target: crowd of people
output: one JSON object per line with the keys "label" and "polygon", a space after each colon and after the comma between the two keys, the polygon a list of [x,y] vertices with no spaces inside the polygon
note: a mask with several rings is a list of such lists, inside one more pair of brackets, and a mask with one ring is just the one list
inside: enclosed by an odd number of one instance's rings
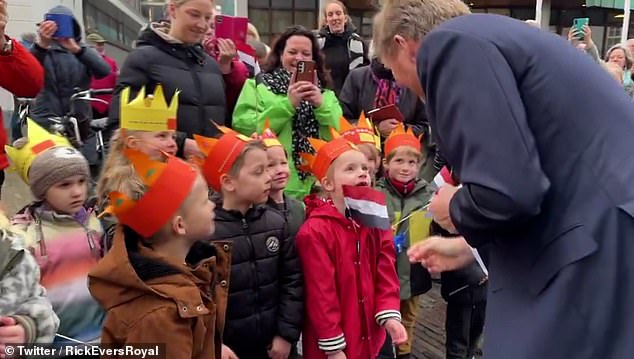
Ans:
{"label": "crowd of people", "polygon": [[[0,168],[11,164],[35,198],[10,219],[0,216],[0,357],[8,343],[111,344],[122,348],[126,343],[165,343],[166,358],[287,359],[413,358],[412,345],[421,297],[439,279],[442,297],[448,303],[445,321],[447,359],[474,359],[485,341],[484,355],[491,358],[565,358],[573,349],[540,345],[530,339],[551,343],[546,337],[570,330],[577,339],[611,326],[593,313],[592,331],[579,332],[578,321],[558,317],[569,314],[561,300],[574,300],[568,281],[580,275],[599,281],[593,260],[614,254],[611,241],[599,245],[589,234],[577,234],[585,227],[613,235],[603,222],[588,222],[585,207],[574,196],[592,180],[581,175],[562,180],[551,167],[587,166],[589,160],[600,172],[613,169],[599,156],[590,160],[571,141],[555,144],[529,133],[549,124],[530,123],[525,119],[568,121],[537,94],[546,85],[521,72],[567,76],[568,72],[543,68],[572,58],[607,94],[614,95],[614,111],[632,105],[632,42],[610,48],[601,61],[589,27],[570,31],[568,45],[563,40],[516,20],[471,14],[462,0],[389,0],[374,19],[374,37],[371,45],[357,34],[344,4],[337,0],[325,3],[320,30],[291,26],[267,46],[249,23],[246,42],[253,50],[255,62],[243,62],[237,53],[243,44],[215,36],[213,0],[168,0],[164,18],[141,29],[134,48],[120,67],[105,53],[106,40],[96,32],[82,38],[83,32],[70,9],[57,5],[46,13],[72,18],[72,37],[57,37],[58,24],[50,19],[39,23],[37,37],[23,36],[24,44],[6,36],[7,0],[0,0],[0,85],[18,97],[36,97],[23,126],[12,126],[14,141],[0,149]],[[82,123],[102,119],[105,140],[109,143],[105,161],[98,163],[89,140],[81,147],[51,129],[50,120],[71,113]],[[617,137],[590,121],[587,130],[598,135],[594,143],[577,126],[573,135],[591,150],[604,138]],[[627,345],[620,343],[609,350],[604,345],[579,346],[579,358],[595,358],[601,349],[625,359]],[[114,89],[94,103],[75,103],[70,99],[78,90]],[[577,157],[537,157],[547,151],[542,146],[568,147]],[[627,214],[602,213],[605,221],[631,221],[632,206],[621,207]],[[372,111],[393,106],[400,116],[373,121]],[[314,62],[314,80],[298,78],[298,65]],[[576,203],[578,213],[562,224],[549,222]],[[522,340],[503,342],[505,330],[522,326]],[[524,43],[495,36],[504,29],[517,33]],[[509,134],[477,142],[481,132]],[[583,316],[592,303],[576,297]],[[631,279],[631,269],[613,268],[624,279]],[[0,144],[9,143],[4,129],[0,130]],[[461,63],[467,54],[472,58],[472,68]],[[596,210],[603,210],[600,202],[588,201]],[[561,55],[543,59],[561,47]],[[488,264],[492,264],[491,294]]]}

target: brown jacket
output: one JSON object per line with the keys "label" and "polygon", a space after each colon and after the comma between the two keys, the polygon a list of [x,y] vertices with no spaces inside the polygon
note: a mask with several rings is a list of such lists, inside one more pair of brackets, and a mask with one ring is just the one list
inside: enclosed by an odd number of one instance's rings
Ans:
{"label": "brown jacket", "polygon": [[[127,343],[165,343],[166,358],[216,358],[221,359],[222,332],[224,325],[227,300],[230,262],[230,243],[198,244],[196,250],[189,253],[200,253],[202,258],[188,258],[188,266],[160,256],[149,248],[140,246],[137,252],[128,253],[122,231],[118,229],[110,251],[89,274],[89,288],[92,295],[107,311],[100,342],[114,344],[120,347]],[[158,260],[170,266],[157,264]]]}

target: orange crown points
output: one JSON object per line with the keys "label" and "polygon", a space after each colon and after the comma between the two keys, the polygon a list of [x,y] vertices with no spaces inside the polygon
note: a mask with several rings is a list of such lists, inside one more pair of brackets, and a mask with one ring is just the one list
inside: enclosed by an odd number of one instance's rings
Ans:
{"label": "orange crown points", "polygon": [[[339,125],[340,129],[339,133],[349,141],[356,145],[366,143],[375,145],[380,150],[380,136],[374,131],[374,127],[371,121],[367,118],[363,112],[362,112],[355,127],[343,117],[341,117]],[[335,131],[332,127],[330,130],[332,135]]]}
{"label": "orange crown points", "polygon": [[316,154],[301,153],[302,163],[301,169],[313,173],[317,179],[321,181],[325,177],[330,166],[334,160],[338,158],[342,154],[350,150],[357,150],[356,146],[344,137],[339,137],[335,131],[334,133],[333,140],[329,142],[313,138],[308,139],[312,146]]}
{"label": "orange crown points", "polygon": [[227,128],[220,130],[225,133],[218,139],[195,135],[194,138],[205,158],[201,165],[201,169],[204,177],[210,187],[219,193],[220,189],[220,177],[230,171],[237,158],[245,147],[252,139]]}
{"label": "orange crown points", "polygon": [[411,128],[405,129],[403,123],[399,123],[393,131],[389,135],[385,142],[384,151],[385,155],[387,156],[397,148],[403,146],[408,146],[413,148],[420,152],[421,150],[420,136],[416,137]]}
{"label": "orange crown points", "polygon": [[197,177],[196,170],[184,161],[169,155],[166,162],[153,161],[146,155],[136,150],[126,149],[125,154],[134,167],[137,174],[143,183],[148,189],[138,200],[134,200],[120,192],[111,192],[109,196],[110,204],[104,212],[114,214],[120,223],[128,226],[145,238],[152,236],[166,224],[175,214],[190,193]]}
{"label": "orange crown points", "polygon": [[267,118],[264,124],[264,128],[262,134],[257,137],[257,139],[261,139],[267,148],[269,148],[277,146],[283,147],[281,143],[274,132],[271,130],[270,125],[270,120],[268,119]]}

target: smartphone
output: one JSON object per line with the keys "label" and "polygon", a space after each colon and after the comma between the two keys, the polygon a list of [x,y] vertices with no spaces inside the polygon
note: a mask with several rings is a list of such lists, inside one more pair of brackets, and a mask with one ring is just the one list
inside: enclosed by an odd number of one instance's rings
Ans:
{"label": "smartphone", "polygon": [[577,18],[573,19],[573,27],[575,28],[579,35],[576,37],[580,40],[584,40],[585,35],[584,34],[584,29],[583,31],[584,26],[588,26],[589,24],[589,18]]}
{"label": "smartphone", "polygon": [[217,15],[215,18],[215,36],[218,38],[227,39],[231,39],[235,43],[245,43],[246,41],[247,28],[249,20],[245,17],[235,17],[227,15]]}
{"label": "smartphone", "polygon": [[295,82],[302,81],[313,83],[315,82],[315,61],[297,61],[297,69],[295,73]]}
{"label": "smartphone", "polygon": [[404,120],[402,114],[396,105],[392,104],[386,106],[368,111],[367,115],[372,121],[375,125],[385,120],[391,119],[395,119],[401,122]]}
{"label": "smartphone", "polygon": [[53,21],[57,24],[57,29],[53,37],[60,38],[74,38],[75,34],[74,33],[74,20],[72,16],[63,14],[45,14],[45,20]]}

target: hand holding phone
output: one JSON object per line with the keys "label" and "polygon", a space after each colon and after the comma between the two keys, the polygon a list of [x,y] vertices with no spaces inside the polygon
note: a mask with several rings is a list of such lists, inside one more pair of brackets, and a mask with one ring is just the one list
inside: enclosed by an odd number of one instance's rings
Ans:
{"label": "hand holding phone", "polygon": [[302,81],[309,82],[315,84],[315,67],[316,65],[314,61],[298,61],[296,66],[296,70],[294,74],[294,82],[298,82]]}

